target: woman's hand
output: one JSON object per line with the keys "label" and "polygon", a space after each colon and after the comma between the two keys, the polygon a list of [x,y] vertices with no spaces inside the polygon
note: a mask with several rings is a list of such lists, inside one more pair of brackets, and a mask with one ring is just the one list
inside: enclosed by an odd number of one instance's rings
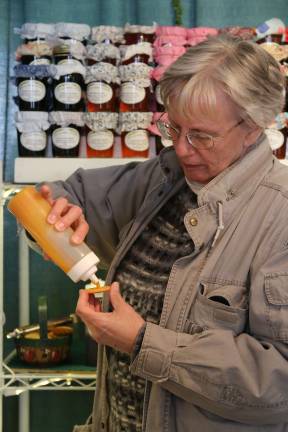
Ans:
{"label": "woman's hand", "polygon": [[73,204],[69,203],[66,198],[59,198],[54,200],[52,197],[52,193],[50,187],[47,185],[42,185],[40,188],[40,192],[43,198],[47,200],[52,207],[51,211],[48,216],[47,222],[53,225],[57,231],[63,231],[70,226],[74,231],[70,241],[75,244],[80,244],[85,238],[88,232],[89,228],[88,224],[85,219],[81,208]]}
{"label": "woman's hand", "polygon": [[101,312],[101,308],[100,303],[85,290],[80,290],[79,300],[77,304],[76,313],[86,325],[91,336],[94,339],[99,343],[110,346],[120,351],[125,352],[130,354],[133,350],[134,344],[139,331],[145,322],[141,316],[135,312],[133,308],[125,302],[120,293],[118,283],[114,282],[111,286],[110,293],[110,301],[113,308],[113,312]]}

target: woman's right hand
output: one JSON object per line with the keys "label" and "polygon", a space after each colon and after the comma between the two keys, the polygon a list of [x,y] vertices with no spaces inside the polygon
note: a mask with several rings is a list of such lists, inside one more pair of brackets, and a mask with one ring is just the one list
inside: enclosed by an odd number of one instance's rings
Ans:
{"label": "woman's right hand", "polygon": [[73,204],[69,203],[66,198],[58,198],[54,200],[52,197],[52,193],[51,189],[48,185],[44,184],[40,188],[39,190],[43,198],[47,200],[52,207],[47,219],[47,222],[54,226],[57,231],[63,231],[67,228],[70,227],[75,231],[71,237],[71,243],[78,244],[83,242],[88,232],[89,228],[88,224],[85,219],[81,208]]}

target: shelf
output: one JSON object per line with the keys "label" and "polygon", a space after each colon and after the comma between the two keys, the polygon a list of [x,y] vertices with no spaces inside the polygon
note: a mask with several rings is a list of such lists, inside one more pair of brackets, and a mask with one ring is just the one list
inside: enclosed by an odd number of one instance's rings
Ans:
{"label": "shelf", "polygon": [[18,184],[35,183],[43,181],[47,181],[64,180],[79,168],[89,169],[94,168],[98,168],[125,164],[134,161],[143,161],[147,159],[143,158],[68,158],[32,158],[20,157],[15,159],[14,166],[14,182]]}
{"label": "shelf", "polygon": [[3,385],[2,392],[6,396],[18,395],[28,390],[38,390],[89,391],[95,390],[97,373],[95,368],[91,368],[84,366],[81,371],[81,366],[77,365],[77,368],[71,364],[59,367],[37,369],[33,368],[17,367],[9,366],[3,362],[3,374],[2,372]]}

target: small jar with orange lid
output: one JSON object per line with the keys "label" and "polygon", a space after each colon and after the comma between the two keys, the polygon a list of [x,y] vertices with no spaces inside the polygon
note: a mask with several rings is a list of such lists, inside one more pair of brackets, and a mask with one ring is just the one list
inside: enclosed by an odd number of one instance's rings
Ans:
{"label": "small jar with orange lid", "polygon": [[115,132],[117,127],[118,121],[118,113],[110,112],[92,112],[84,114],[84,120],[86,128],[86,149],[88,158],[97,157],[112,157],[113,155],[115,139]]}
{"label": "small jar with orange lid", "polygon": [[119,114],[119,121],[118,132],[121,136],[121,141],[122,157],[148,157],[149,153],[150,141],[150,135],[148,129],[151,123],[153,113],[149,112],[124,112]]}

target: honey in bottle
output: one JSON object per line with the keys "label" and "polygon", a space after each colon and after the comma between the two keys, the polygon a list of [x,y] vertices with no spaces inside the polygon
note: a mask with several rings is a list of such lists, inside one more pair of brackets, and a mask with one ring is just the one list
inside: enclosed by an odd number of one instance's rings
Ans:
{"label": "honey in bottle", "polygon": [[53,262],[65,272],[74,282],[90,280],[96,284],[98,280],[95,274],[97,270],[98,258],[92,250],[84,243],[77,245],[73,245],[70,240],[73,231],[70,227],[61,232],[56,231],[53,225],[49,224],[47,220],[48,215],[51,210],[51,207],[47,200],[42,197],[35,187],[31,186],[25,188],[10,200],[8,204],[8,209],[17,219],[20,223],[30,234],[44,252],[51,258]]}

